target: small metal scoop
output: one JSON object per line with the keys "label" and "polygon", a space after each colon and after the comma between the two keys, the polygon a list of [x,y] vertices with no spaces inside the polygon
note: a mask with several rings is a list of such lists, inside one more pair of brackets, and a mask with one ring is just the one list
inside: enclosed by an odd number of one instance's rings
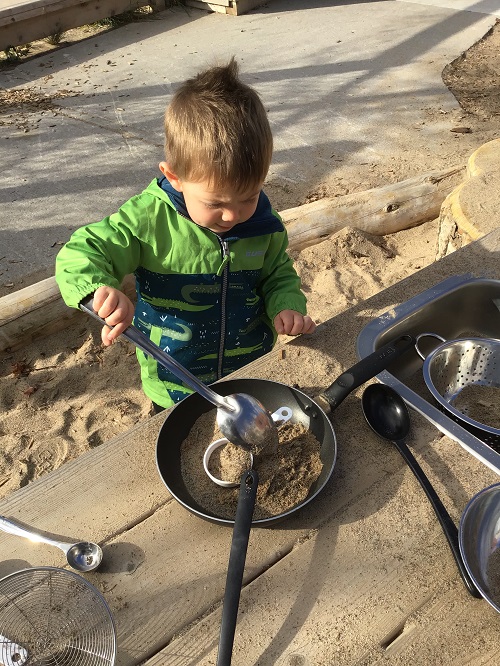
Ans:
{"label": "small metal scoop", "polygon": [[[121,334],[128,340],[175,375],[188,386],[217,407],[217,422],[221,431],[229,441],[248,450],[265,442],[274,436],[277,441],[277,431],[270,414],[258,400],[247,394],[237,393],[224,397],[212,390],[172,357],[154,343],[135,326],[131,325]],[[83,299],[79,306],[81,310],[98,320],[101,324],[108,325],[93,309],[93,295]]]}
{"label": "small metal scoop", "polygon": [[58,541],[45,535],[44,533],[2,516],[0,516],[0,530],[18,536],[29,539],[34,542],[43,543],[57,547],[65,553],[69,565],[74,569],[81,572],[87,572],[97,568],[101,562],[103,554],[101,548],[95,543],[83,541],[74,543]]}

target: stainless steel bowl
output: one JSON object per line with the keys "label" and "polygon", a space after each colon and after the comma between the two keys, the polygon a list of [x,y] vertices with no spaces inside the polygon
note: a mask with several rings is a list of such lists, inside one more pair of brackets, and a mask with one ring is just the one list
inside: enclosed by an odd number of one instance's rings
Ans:
{"label": "stainless steel bowl", "polygon": [[500,482],[482,490],[469,501],[461,517],[459,529],[459,547],[466,567],[470,575],[484,599],[500,613]]}

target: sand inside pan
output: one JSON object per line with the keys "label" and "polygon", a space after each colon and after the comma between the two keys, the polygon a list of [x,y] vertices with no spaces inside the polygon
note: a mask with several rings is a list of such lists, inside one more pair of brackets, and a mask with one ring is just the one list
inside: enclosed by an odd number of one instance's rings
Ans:
{"label": "sand inside pan", "polygon": [[[254,467],[260,476],[254,515],[254,520],[276,516],[301,503],[307,496],[311,486],[321,473],[323,465],[320,458],[320,444],[313,434],[300,424],[288,422],[278,427],[279,442],[276,452],[254,457]],[[194,500],[207,511],[225,519],[234,519],[238,498],[239,488],[223,488],[214,483],[207,475],[203,467],[203,456],[208,444],[222,437],[216,423],[216,410],[211,410],[197,419],[188,436],[181,445],[181,473],[186,486]]]}
{"label": "sand inside pan", "polygon": [[252,467],[251,454],[242,448],[234,445],[230,442],[226,442],[212,452],[207,465],[208,469],[214,478],[228,482],[235,483],[239,483],[242,473]]}

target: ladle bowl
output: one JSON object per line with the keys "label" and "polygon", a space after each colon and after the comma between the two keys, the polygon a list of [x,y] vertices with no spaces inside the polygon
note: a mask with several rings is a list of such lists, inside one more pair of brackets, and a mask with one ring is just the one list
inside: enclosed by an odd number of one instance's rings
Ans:
{"label": "ladle bowl", "polygon": [[[211,443],[205,451],[203,458],[203,463],[204,471],[213,482],[219,486],[228,488],[240,486],[240,482],[234,482],[229,480],[219,479],[210,472],[210,467],[209,462],[212,455],[217,449],[225,446],[228,442],[228,438],[221,438]],[[287,422],[292,418],[292,410],[285,406],[284,406],[272,413],[271,417],[277,426]],[[254,459],[252,452],[248,450],[247,454],[248,458],[247,463],[250,470],[253,466]]]}
{"label": "ladle bowl", "polygon": [[470,499],[462,514],[459,527],[459,547],[466,567],[472,579],[483,597],[496,611],[500,612],[500,482],[482,490]]}
{"label": "ladle bowl", "polygon": [[98,567],[102,560],[103,555],[102,550],[98,545],[92,542],[83,541],[74,543],[67,550],[65,544],[53,544],[61,548],[66,554],[68,564],[74,569],[81,572],[85,572],[93,570]]}
{"label": "ladle bowl", "polygon": [[411,424],[408,408],[399,394],[389,386],[380,384],[374,384],[367,387],[364,392],[362,398],[362,406],[365,418],[370,426],[380,437],[392,441],[399,441],[404,439],[409,433]]}

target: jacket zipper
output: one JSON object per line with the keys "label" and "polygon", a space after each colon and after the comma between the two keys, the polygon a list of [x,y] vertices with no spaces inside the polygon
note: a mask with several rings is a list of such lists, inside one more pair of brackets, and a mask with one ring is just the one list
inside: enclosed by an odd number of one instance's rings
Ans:
{"label": "jacket zipper", "polygon": [[[221,289],[221,316],[220,337],[217,364],[217,380],[222,378],[224,350],[225,346],[226,320],[226,303],[229,275],[229,265],[230,261],[229,245],[227,241],[222,238],[215,232],[208,230],[217,237],[221,248],[222,258],[222,262],[217,274],[219,275],[221,271],[222,282]],[[177,210],[178,214],[185,219],[196,224],[193,220]]]}
{"label": "jacket zipper", "polygon": [[223,266],[221,292],[221,316],[220,337],[218,357],[217,375],[217,379],[221,379],[223,370],[223,361],[225,344],[226,324],[226,304],[228,285],[229,263],[229,245],[227,241],[218,236],[221,246],[223,262],[222,261],[221,269]]}

